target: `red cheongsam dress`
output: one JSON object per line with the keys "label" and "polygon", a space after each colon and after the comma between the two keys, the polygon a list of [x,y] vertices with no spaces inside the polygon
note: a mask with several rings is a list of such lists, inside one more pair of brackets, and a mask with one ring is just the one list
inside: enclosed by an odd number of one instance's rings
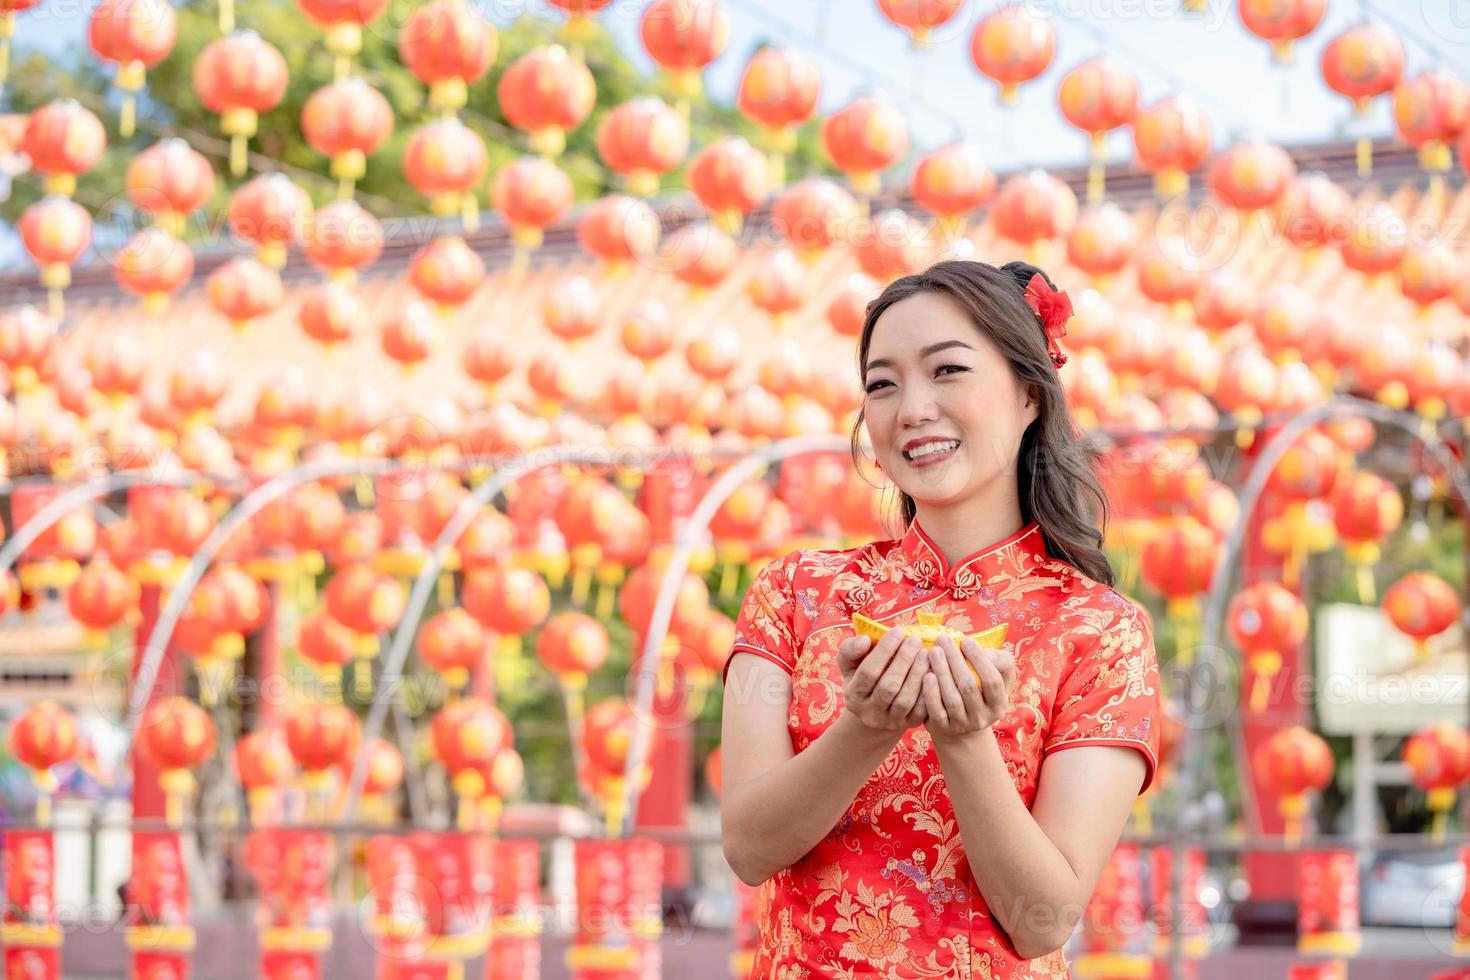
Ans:
{"label": "red cheongsam dress", "polygon": [[[942,623],[970,634],[1005,622],[1019,670],[1009,712],[994,731],[1020,798],[1031,807],[1044,757],[1055,751],[1086,744],[1136,748],[1147,762],[1146,788],[1156,768],[1159,716],[1158,671],[1148,614],[1132,601],[1047,554],[1041,529],[1036,524],[951,566],[916,522],[903,537],[848,550],[795,551],[763,568],[744,600],[732,650],[762,657],[790,673],[793,687],[787,723],[794,750],[800,753],[832,724],[844,706],[836,649],[852,633],[851,616],[859,612],[888,626],[915,623],[920,612],[942,615]],[[922,726],[908,730],[831,830],[809,853],[762,884],[756,905],[760,940],[752,976],[759,978],[1052,978],[1070,975],[1061,951],[1029,961],[1020,958],[979,894],[931,738]]]}

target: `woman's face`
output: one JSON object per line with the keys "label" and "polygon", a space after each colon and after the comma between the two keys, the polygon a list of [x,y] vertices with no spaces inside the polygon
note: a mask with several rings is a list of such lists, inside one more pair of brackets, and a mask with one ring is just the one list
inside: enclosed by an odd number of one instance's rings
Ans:
{"label": "woman's face", "polygon": [[1017,452],[1026,427],[1037,418],[1038,407],[1015,380],[1004,357],[954,301],[940,293],[920,292],[887,308],[876,322],[870,341],[865,384],[865,424],[878,461],[885,474],[920,507],[943,507],[981,497],[990,498],[998,491],[1015,493]]}

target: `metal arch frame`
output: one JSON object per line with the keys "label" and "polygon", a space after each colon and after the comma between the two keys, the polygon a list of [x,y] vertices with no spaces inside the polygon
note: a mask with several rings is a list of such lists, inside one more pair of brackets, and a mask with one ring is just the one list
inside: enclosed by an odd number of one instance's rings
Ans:
{"label": "metal arch frame", "polygon": [[[24,524],[14,529],[14,533],[0,546],[0,573],[10,569],[18,560],[25,549],[68,514],[83,504],[97,501],[118,490],[127,489],[135,485],[161,485],[185,487],[212,480],[210,475],[192,471],[165,476],[157,476],[135,472],[112,473],[72,488],[46,504]],[[0,497],[12,496],[17,487],[13,484],[0,491]]]}
{"label": "metal arch frame", "polygon": [[[407,659],[418,625],[443,567],[447,553],[480,511],[497,495],[531,472],[558,464],[609,464],[615,454],[618,463],[646,463],[664,454],[667,450],[615,451],[604,448],[553,447],[522,456],[504,466],[473,489],[459,504],[432,547],[424,566],[415,579],[405,610],[383,660],[383,667],[363,730],[362,746],[367,746],[380,732]],[[343,819],[349,822],[355,817],[366,776],[365,749],[354,760]]]}
{"label": "metal arch frame", "polygon": [[[1189,676],[1191,693],[1209,682],[1209,673],[1224,653],[1221,643],[1225,608],[1234,569],[1239,560],[1248,527],[1270,476],[1288,449],[1311,427],[1334,418],[1354,415],[1403,430],[1415,438],[1435,457],[1457,489],[1462,502],[1470,508],[1470,471],[1456,463],[1438,429],[1427,432],[1423,419],[1416,415],[1353,396],[1339,396],[1325,404],[1299,413],[1287,420],[1264,447],[1241,491],[1239,516],[1226,536],[1206,597],[1199,651]],[[1179,771],[1181,800],[1193,801],[1200,785],[1204,757],[1194,721],[1203,721],[1192,697],[1186,702],[1186,721],[1182,739],[1183,763]],[[1182,897],[1184,873],[1183,855],[1186,839],[1201,829],[1203,810],[1191,810],[1188,803],[1173,822],[1170,847],[1173,853],[1170,889],[1172,905],[1177,909]],[[1232,712],[1228,722],[1244,805],[1254,814],[1256,803],[1251,790],[1243,734],[1237,712]],[[1170,948],[1171,976],[1182,977],[1183,947],[1171,933]]]}
{"label": "metal arch frame", "polygon": [[692,554],[719,508],[746,479],[772,463],[800,455],[850,451],[850,442],[842,437],[823,435],[796,437],[773,443],[733,464],[710,486],[676,536],[673,552],[659,587],[649,628],[645,637],[637,675],[634,711],[639,723],[633,727],[624,774],[624,801],[616,836],[626,837],[634,823],[641,794],[641,780],[634,776],[641,771],[649,751],[652,723],[650,716],[663,644],[671,623],[674,603]]}
{"label": "metal arch frame", "polygon": [[164,654],[194,589],[231,536],[255,514],[299,485],[328,477],[352,475],[380,475],[419,467],[423,464],[406,464],[399,461],[357,458],[324,460],[300,465],[277,475],[243,496],[215,527],[191,557],[171,589],[145,644],[129,701],[125,736],[129,744],[151,696]]}

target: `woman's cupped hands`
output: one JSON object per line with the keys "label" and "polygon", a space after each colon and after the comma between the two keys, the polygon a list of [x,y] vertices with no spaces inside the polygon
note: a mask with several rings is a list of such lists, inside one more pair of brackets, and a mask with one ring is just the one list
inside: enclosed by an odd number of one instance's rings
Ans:
{"label": "woman's cupped hands", "polygon": [[987,729],[1007,713],[1018,670],[1011,648],[986,649],[970,638],[942,635],[935,646],[927,647],[895,626],[875,643],[865,636],[849,637],[839,645],[838,656],[846,707],[868,728],[899,732],[923,724],[936,739],[961,736]]}

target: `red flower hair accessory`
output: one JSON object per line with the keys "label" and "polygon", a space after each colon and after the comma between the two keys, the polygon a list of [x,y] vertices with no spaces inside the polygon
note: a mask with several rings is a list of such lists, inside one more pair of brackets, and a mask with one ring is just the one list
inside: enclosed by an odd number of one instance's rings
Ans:
{"label": "red flower hair accessory", "polygon": [[1047,338],[1048,351],[1055,367],[1059,369],[1067,360],[1067,356],[1061,351],[1057,341],[1066,335],[1066,324],[1073,314],[1072,304],[1067,292],[1053,289],[1042,274],[1032,275],[1025,290],[1026,302],[1039,318]]}

